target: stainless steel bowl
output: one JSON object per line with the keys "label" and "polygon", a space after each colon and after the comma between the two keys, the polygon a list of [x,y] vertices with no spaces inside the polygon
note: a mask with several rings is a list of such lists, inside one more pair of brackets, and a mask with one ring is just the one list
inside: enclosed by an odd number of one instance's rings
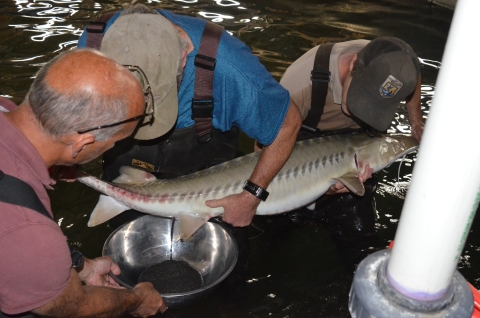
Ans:
{"label": "stainless steel bowl", "polygon": [[113,232],[107,239],[104,245],[103,256],[110,256],[120,267],[121,273],[117,278],[118,282],[125,287],[130,288],[136,285],[140,274],[148,267],[166,260],[184,261],[201,274],[202,280],[202,285],[199,289],[183,293],[161,294],[170,309],[187,306],[205,297],[215,289],[221,281],[225,279],[233,269],[236,263],[238,255],[238,249],[235,241],[231,235],[223,229],[220,225],[208,222],[197,231],[188,242],[172,242],[172,232],[178,223],[172,219],[147,215],[125,224]]}

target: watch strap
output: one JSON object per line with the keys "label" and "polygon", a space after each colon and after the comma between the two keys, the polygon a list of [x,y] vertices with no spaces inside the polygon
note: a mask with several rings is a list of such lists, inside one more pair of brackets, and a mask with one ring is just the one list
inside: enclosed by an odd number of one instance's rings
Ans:
{"label": "watch strap", "polygon": [[267,198],[269,194],[269,192],[259,186],[248,180],[247,180],[244,185],[244,187],[243,189],[249,192],[256,197],[263,201],[265,201]]}
{"label": "watch strap", "polygon": [[79,272],[83,269],[84,262],[84,258],[83,254],[71,246],[69,244],[69,247],[71,255],[72,263],[72,267]]}

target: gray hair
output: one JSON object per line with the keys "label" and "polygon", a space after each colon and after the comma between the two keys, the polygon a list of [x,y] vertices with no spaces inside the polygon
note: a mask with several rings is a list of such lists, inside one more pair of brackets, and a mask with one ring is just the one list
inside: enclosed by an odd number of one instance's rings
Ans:
{"label": "gray hair", "polygon": [[184,39],[184,38],[180,36],[180,32],[178,28],[175,28],[179,39],[180,47],[181,52],[185,50],[188,46],[189,45],[188,41]]}
{"label": "gray hair", "polygon": [[[73,51],[68,51],[57,56],[42,67],[37,74],[35,79],[26,97],[27,104],[29,105],[34,115],[46,133],[56,139],[75,133],[80,130],[112,123],[125,119],[128,114],[128,102],[125,98],[109,96],[99,94],[95,91],[81,90],[80,89],[68,94],[58,92],[47,84],[46,77],[52,65],[62,57]],[[113,137],[121,128],[121,125],[109,128],[101,129],[90,132],[98,141],[105,141]]]}

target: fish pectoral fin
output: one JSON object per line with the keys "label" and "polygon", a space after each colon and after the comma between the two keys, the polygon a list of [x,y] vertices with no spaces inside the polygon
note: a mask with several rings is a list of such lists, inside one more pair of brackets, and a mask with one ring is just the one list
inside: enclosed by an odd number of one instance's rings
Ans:
{"label": "fish pectoral fin", "polygon": [[307,209],[312,211],[315,210],[316,206],[316,202],[313,203],[307,206]]}
{"label": "fish pectoral fin", "polygon": [[99,200],[92,213],[91,214],[89,221],[87,225],[91,227],[98,225],[107,221],[119,214],[127,210],[130,210],[131,208],[126,206],[118,201],[108,196],[100,195]]}
{"label": "fish pectoral fin", "polygon": [[201,216],[188,212],[181,211],[178,215],[178,227],[174,228],[174,242],[177,242],[178,240],[187,241],[208,221],[209,217],[205,217],[205,215]]}
{"label": "fish pectoral fin", "polygon": [[119,169],[120,175],[112,181],[115,183],[130,184],[136,184],[150,182],[156,180],[156,177],[150,173],[146,171],[132,167],[128,166],[123,166]]}
{"label": "fish pectoral fin", "polygon": [[353,193],[360,196],[364,196],[365,190],[363,183],[359,180],[357,175],[352,173],[350,173],[334,179],[342,183],[343,184]]}

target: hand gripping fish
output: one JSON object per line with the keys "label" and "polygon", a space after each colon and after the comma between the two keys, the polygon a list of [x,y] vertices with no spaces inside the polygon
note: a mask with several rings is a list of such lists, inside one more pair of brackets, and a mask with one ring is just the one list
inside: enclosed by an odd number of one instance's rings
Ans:
{"label": "hand gripping fish", "polygon": [[[148,172],[129,167],[123,167],[119,170],[121,174],[112,184],[91,176],[78,177],[79,181],[103,193],[91,215],[88,226],[94,226],[102,223],[127,210],[132,209],[157,216],[179,218],[180,239],[189,238],[207,219],[223,214],[223,208],[210,208],[205,205],[206,200],[219,199],[229,195],[242,192],[244,184],[251,174],[261,153],[255,152],[195,173],[172,179],[157,179]],[[335,135],[297,142],[290,157],[282,169],[267,188],[270,194],[267,200],[259,204],[256,215],[281,214],[311,204],[328,190],[330,186],[338,181],[342,182],[349,190],[358,195],[364,195],[364,187],[358,178],[358,174],[363,171],[367,164],[377,172],[418,147],[417,141],[412,136],[398,135],[379,135],[373,138],[363,134]]]}

